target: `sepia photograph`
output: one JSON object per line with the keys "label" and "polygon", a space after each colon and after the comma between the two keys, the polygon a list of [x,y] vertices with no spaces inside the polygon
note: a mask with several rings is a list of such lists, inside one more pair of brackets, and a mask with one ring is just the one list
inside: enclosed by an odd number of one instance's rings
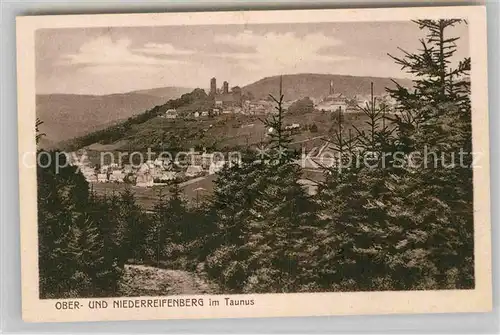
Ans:
{"label": "sepia photograph", "polygon": [[[485,16],[481,7],[417,8],[413,9],[342,10],[287,11],[200,13],[98,15],[18,18],[20,163],[22,214],[23,294],[46,306],[49,320],[106,318],[107,313],[140,312],[143,318],[236,317],[267,316],[307,315],[357,313],[412,312],[411,301],[428,292],[438,299],[421,299],[415,311],[454,311],[454,300],[439,300],[440,294],[457,295],[464,309],[487,310],[491,307],[489,224],[486,39],[473,34],[485,28]],[[400,293],[414,295],[400,309],[389,296]],[[320,306],[306,310],[315,299],[326,299],[323,313]],[[359,307],[365,294],[372,307]],[[383,300],[388,307],[371,308]],[[294,305],[287,313],[287,296]],[[329,308],[342,301],[348,305]],[[264,299],[282,299],[273,304]]]}

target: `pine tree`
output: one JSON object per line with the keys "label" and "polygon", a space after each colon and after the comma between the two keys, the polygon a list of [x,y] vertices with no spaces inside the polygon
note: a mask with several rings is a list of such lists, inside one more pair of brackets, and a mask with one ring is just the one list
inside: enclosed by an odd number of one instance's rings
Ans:
{"label": "pine tree", "polygon": [[425,232],[425,238],[421,238],[418,245],[428,254],[423,261],[433,265],[435,285],[445,288],[470,288],[473,284],[473,230],[472,183],[471,154],[467,155],[460,165],[459,150],[471,153],[471,121],[469,72],[470,68],[470,58],[466,58],[453,67],[452,58],[457,49],[456,44],[457,37],[450,37],[446,34],[450,27],[462,23],[462,20],[418,20],[419,28],[428,32],[425,40],[421,40],[422,50],[415,54],[404,52],[404,58],[393,57],[404,70],[417,76],[413,92],[400,86],[388,92],[398,101],[400,114],[394,119],[397,124],[403,150],[407,152],[416,151],[433,153],[423,168],[413,169],[413,176],[406,186],[414,189],[413,223],[416,230]]}
{"label": "pine tree", "polygon": [[465,136],[460,138],[467,141],[467,130],[470,126],[470,82],[468,76],[470,69],[470,57],[460,61],[455,68],[451,67],[451,59],[457,50],[456,43],[459,37],[446,37],[445,30],[463,22],[457,18],[449,20],[419,20],[415,22],[421,30],[427,30],[428,34],[425,39],[420,40],[421,48],[420,53],[410,53],[403,50],[404,57],[400,58],[390,55],[403,70],[415,76],[413,91],[396,83],[397,89],[387,89],[392,97],[396,99],[398,103],[397,109],[399,113],[394,119],[398,126],[399,136],[403,150],[410,152],[423,143],[433,146],[452,140],[449,127],[453,128],[450,122],[459,120]]}
{"label": "pine tree", "polygon": [[168,196],[160,191],[159,198],[153,209],[154,213],[148,234],[147,240],[149,247],[149,258],[154,261],[159,265],[161,261],[167,262],[174,267],[185,267],[187,264],[174,263],[181,259],[194,258],[191,253],[190,245],[198,235],[195,223],[191,221],[191,213],[187,205],[187,201],[182,197],[179,185],[179,180],[174,180],[170,188]]}
{"label": "pine tree", "polygon": [[234,165],[226,164],[214,182],[214,190],[208,215],[216,224],[214,232],[208,240],[206,246],[210,251],[206,260],[208,274],[213,277],[228,291],[241,292],[246,282],[248,275],[248,266],[249,250],[246,244],[250,234],[248,225],[257,195],[258,184],[262,181],[259,174],[263,167],[262,163],[255,162],[255,152],[245,152],[240,163]]}
{"label": "pine tree", "polygon": [[[472,189],[471,170],[463,167],[445,168],[443,157],[451,157],[462,148],[470,148],[470,108],[468,82],[469,59],[459,62],[457,68],[450,68],[450,58],[456,50],[455,39],[444,36],[447,28],[457,24],[459,20],[416,21],[420,28],[429,31],[427,38],[421,41],[422,49],[420,54],[405,53],[405,58],[393,58],[406,70],[416,76],[413,91],[399,85],[395,90],[388,90],[398,103],[396,116],[390,117],[384,114],[384,106],[376,103],[372,96],[371,102],[361,109],[368,118],[366,130],[356,129],[355,143],[356,155],[372,155],[368,162],[377,168],[362,165],[352,169],[344,169],[338,174],[335,169],[327,169],[327,180],[321,191],[322,202],[327,205],[323,213],[327,219],[324,228],[318,231],[325,237],[323,247],[328,250],[322,263],[320,276],[325,287],[342,290],[459,288],[470,287],[472,280]],[[407,162],[412,152],[426,150],[437,153],[429,162],[431,167],[402,164],[394,159],[397,152]],[[353,154],[348,145],[344,145],[341,131],[334,141],[336,150],[347,156]],[[332,263],[337,265],[332,269],[327,267]]]}
{"label": "pine tree", "polygon": [[137,205],[134,194],[130,188],[126,188],[120,195],[119,208],[120,206],[120,219],[124,237],[120,246],[122,258],[125,262],[128,258],[132,258],[136,260],[142,260],[145,256],[145,246],[148,229],[148,223],[147,216],[142,211],[139,205]]}
{"label": "pine tree", "polygon": [[267,149],[270,160],[269,163],[272,165],[285,165],[297,157],[297,152],[290,147],[292,139],[288,130],[286,129],[284,121],[284,107],[283,109],[284,96],[282,92],[282,77],[280,77],[280,84],[279,97],[275,97],[270,94],[269,96],[276,104],[275,108],[276,112],[272,114],[265,120],[261,120],[269,131],[268,135],[270,139],[269,138]]}
{"label": "pine tree", "polygon": [[[406,70],[416,76],[413,91],[399,85],[395,90],[388,90],[398,103],[395,117],[387,116],[373,98],[362,110],[368,118],[367,130],[356,129],[355,143],[356,155],[363,157],[369,152],[371,157],[368,162],[377,168],[362,165],[352,169],[344,169],[338,174],[335,169],[327,169],[327,181],[321,190],[322,203],[327,204],[324,214],[327,219],[324,228],[319,231],[325,237],[323,247],[327,251],[319,274],[325,287],[342,290],[465,288],[472,284],[472,177],[470,169],[456,166],[450,169],[442,166],[442,154],[448,157],[462,148],[470,148],[470,108],[467,72],[470,65],[469,58],[459,63],[456,69],[450,69],[450,58],[456,50],[454,38],[445,38],[445,29],[460,22],[456,20],[416,21],[420,28],[429,31],[427,39],[422,41],[421,54],[405,53],[405,58],[393,58]],[[394,159],[397,152],[407,162],[413,151],[424,153],[424,149],[437,153],[429,163],[433,168],[403,164]],[[353,154],[348,145],[344,146],[341,136],[337,136],[334,147],[344,155]],[[332,268],[328,269],[329,264],[337,264]]]}
{"label": "pine tree", "polygon": [[37,167],[37,190],[39,251],[40,293],[41,297],[62,297],[68,295],[71,287],[71,280],[72,272],[75,267],[75,260],[68,255],[68,246],[71,239],[71,231],[77,215],[86,205],[88,194],[88,186],[82,175],[77,172],[76,168],[67,165],[63,155],[53,152],[48,152],[40,156],[41,160]]}
{"label": "pine tree", "polygon": [[102,239],[102,244],[104,255],[103,266],[108,268],[112,271],[123,268],[128,257],[128,253],[123,250],[125,244],[126,228],[125,222],[121,220],[120,205],[120,199],[114,192],[110,195],[106,194],[102,196],[98,196],[95,194],[91,194],[88,208],[84,211],[92,216],[92,220],[96,223],[96,226]]}
{"label": "pine tree", "polygon": [[300,167],[295,160],[298,156],[296,151],[291,148],[291,134],[285,130],[282,87],[282,79],[280,79],[280,93],[279,97],[270,96],[276,104],[276,114],[271,115],[264,123],[272,131],[269,136],[268,153],[262,169],[259,173],[261,182],[258,189],[251,219],[251,234],[248,241],[252,254],[249,260],[249,269],[251,273],[245,290],[251,292],[291,292],[304,289],[304,284],[308,275],[310,263],[308,259],[307,250],[312,244],[312,232],[317,221],[315,204],[307,194],[298,182],[301,177]]}
{"label": "pine tree", "polygon": [[160,261],[164,258],[166,244],[167,242],[168,208],[167,198],[164,192],[160,189],[156,203],[153,209],[154,214],[152,215],[151,222],[147,236],[147,257],[150,259],[155,261],[158,267],[160,265]]}
{"label": "pine tree", "polygon": [[390,242],[387,241],[388,233],[392,228],[386,218],[384,200],[392,195],[385,183],[393,171],[387,165],[392,162],[384,154],[390,147],[393,130],[385,120],[385,106],[377,102],[373,94],[373,84],[371,85],[371,100],[364,106],[357,107],[367,120],[365,129],[360,129],[354,126],[346,133],[343,124],[343,116],[339,110],[338,129],[333,132],[333,136],[328,147],[336,153],[336,165],[323,167],[326,174],[325,182],[320,189],[319,194],[322,203],[323,225],[316,233],[319,243],[316,251],[318,259],[317,274],[320,287],[325,290],[365,290],[376,289],[380,282],[386,288],[392,284],[387,282],[385,259],[385,250]]}
{"label": "pine tree", "polygon": [[66,165],[63,155],[54,152],[49,155],[41,155],[50,161],[42,161],[37,168],[38,203],[39,260],[40,278],[40,295],[44,298],[53,297],[102,296],[116,293],[119,278],[122,272],[122,267],[113,256],[115,251],[104,243],[106,237],[101,229],[100,222],[106,222],[108,211],[97,198],[89,193],[88,184],[83,176],[75,167]]}
{"label": "pine tree", "polygon": [[[68,252],[70,256],[74,261],[75,267],[71,278],[72,282],[72,291],[76,293],[75,296],[79,296],[90,297],[103,295],[101,289],[105,289],[106,287],[102,280],[104,276],[100,272],[103,268],[104,255],[101,237],[90,216],[84,214],[79,215],[71,229],[71,238],[68,245]],[[109,276],[104,279],[109,286]]]}

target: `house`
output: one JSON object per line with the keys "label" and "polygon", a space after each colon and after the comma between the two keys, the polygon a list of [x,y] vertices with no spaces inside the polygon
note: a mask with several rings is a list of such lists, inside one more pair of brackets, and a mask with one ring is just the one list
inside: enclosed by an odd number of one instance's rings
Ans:
{"label": "house", "polygon": [[231,91],[229,91],[229,83],[225,80],[222,90],[217,90],[216,85],[216,81],[214,86],[211,86],[211,95],[214,99],[214,105],[221,108],[224,107],[237,106],[241,106],[242,100],[242,89],[238,86],[232,87]]}
{"label": "house", "polygon": [[196,111],[193,113],[194,118],[195,117],[196,118],[200,117],[200,112]]}
{"label": "house", "polygon": [[211,175],[214,174],[222,170],[225,164],[225,162],[223,161],[216,161],[218,162],[213,162],[210,164],[208,172],[210,176]]}
{"label": "house", "polygon": [[124,182],[125,174],[120,170],[114,170],[109,176],[109,181],[116,182],[120,182],[118,183]]}
{"label": "house", "polygon": [[272,112],[274,109],[273,104],[269,101],[263,100],[255,101],[257,102],[246,100],[243,105],[242,112],[242,113],[251,115],[258,114],[264,114]]}
{"label": "house", "polygon": [[106,183],[108,181],[107,174],[105,173],[101,173],[97,174],[97,182],[102,183]]}
{"label": "house", "polygon": [[147,160],[144,164],[143,163],[139,169],[140,170],[142,169],[144,171],[148,169],[150,169],[150,170],[155,168],[154,161],[150,160]]}
{"label": "house", "polygon": [[300,124],[296,123],[293,124],[285,126],[285,130],[293,132],[300,130]]}
{"label": "house", "polygon": [[133,169],[131,164],[125,164],[123,168],[123,172],[126,174],[129,174],[133,172]]}
{"label": "house", "polygon": [[173,171],[165,171],[167,172],[162,172],[158,179],[162,181],[168,181],[175,180],[177,176],[177,173]]}
{"label": "house", "polygon": [[177,109],[168,109],[165,113],[165,118],[170,119],[176,119],[178,115],[177,111],[175,110]]}
{"label": "house", "polygon": [[136,179],[136,186],[141,187],[149,187],[153,186],[154,182],[154,178],[153,177],[155,173],[154,174],[155,171],[154,166],[152,161],[149,161],[145,163],[141,165],[141,166],[137,172]]}
{"label": "house", "polygon": [[201,166],[191,165],[189,165],[185,173],[186,176],[189,177],[194,177],[199,175],[202,174],[203,170]]}
{"label": "house", "polygon": [[165,163],[163,159],[156,158],[153,163],[155,167],[160,168],[162,168],[163,167]]}
{"label": "house", "polygon": [[210,165],[214,163],[219,164],[224,162],[225,158],[223,154],[221,153],[210,153],[204,152],[200,155],[199,156],[199,160],[195,160],[196,164],[196,165],[200,165],[204,169],[208,169]]}
{"label": "house", "polygon": [[136,186],[141,187],[152,187],[154,183],[154,181],[153,177],[150,173],[146,173],[140,174],[138,172],[136,179]]}
{"label": "house", "polygon": [[341,94],[342,93],[338,93],[334,94],[331,94],[326,97],[315,106],[316,109],[331,112],[339,111],[340,108],[340,110],[345,112],[348,106],[346,97]]}
{"label": "house", "polygon": [[191,156],[191,165],[201,166],[202,169],[208,167],[212,158],[213,154],[209,154],[209,153],[204,152],[200,154],[198,153],[196,154]]}
{"label": "house", "polygon": [[209,112],[207,111],[202,111],[201,116],[204,117],[209,116]]}

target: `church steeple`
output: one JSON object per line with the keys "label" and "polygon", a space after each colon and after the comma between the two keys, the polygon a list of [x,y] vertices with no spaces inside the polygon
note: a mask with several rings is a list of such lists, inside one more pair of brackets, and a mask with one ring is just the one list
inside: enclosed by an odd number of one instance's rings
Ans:
{"label": "church steeple", "polygon": [[329,91],[329,95],[333,95],[334,93],[334,87],[333,80],[331,80],[330,83]]}

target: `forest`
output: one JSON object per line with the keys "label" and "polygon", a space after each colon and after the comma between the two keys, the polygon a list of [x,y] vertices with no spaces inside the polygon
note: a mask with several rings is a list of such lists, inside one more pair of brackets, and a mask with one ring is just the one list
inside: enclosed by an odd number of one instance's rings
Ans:
{"label": "forest", "polygon": [[[474,289],[473,192],[471,154],[465,157],[465,167],[456,154],[460,150],[471,152],[470,58],[452,63],[457,38],[448,36],[448,28],[465,22],[458,20],[420,20],[415,22],[426,35],[416,53],[403,52],[401,57],[389,55],[403,70],[415,78],[411,89],[400,85],[386,91],[397,101],[398,114],[387,114],[384,105],[374,99],[359,108],[367,117],[368,129],[345,129],[340,116],[329,140],[342,161],[350,161],[357,155],[371,154],[372,161],[340,170],[333,166],[323,167],[325,177],[316,195],[309,195],[297,182],[301,177],[301,167],[295,163],[298,153],[290,145],[290,135],[285,130],[284,95],[271,96],[278,111],[262,122],[276,130],[270,134],[266,159],[260,159],[253,148],[246,148],[241,164],[224,168],[217,176],[213,195],[193,207],[184,198],[177,182],[173,182],[169,194],[160,197],[153,211],[147,212],[138,205],[131,190],[105,196],[97,196],[72,165],[56,169],[56,152],[50,152],[52,164],[39,164],[37,171],[40,298],[84,297],[110,297],[119,295],[118,285],[126,264],[143,264],[195,272],[216,283],[223,293],[265,293],[460,289]],[[437,153],[426,167],[401,166],[389,152],[407,156],[425,149]]]}

